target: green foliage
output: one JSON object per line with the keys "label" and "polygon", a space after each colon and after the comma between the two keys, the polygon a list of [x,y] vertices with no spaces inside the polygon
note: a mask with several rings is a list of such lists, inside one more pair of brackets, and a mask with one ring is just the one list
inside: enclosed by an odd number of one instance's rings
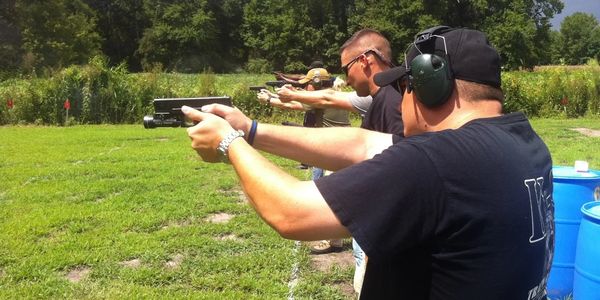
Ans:
{"label": "green foliage", "polygon": [[[401,61],[404,51],[417,32],[434,25],[446,25],[479,29],[487,33],[490,39],[499,50],[507,69],[527,68],[560,60],[552,44],[554,40],[548,21],[563,8],[562,0],[475,0],[471,1],[391,0],[314,0],[302,1],[280,0],[136,0],[132,1],[122,0],[53,0],[45,1],[7,0],[0,8],[0,79],[23,74],[49,74],[64,67],[85,62],[101,51],[108,59],[109,67],[125,63],[129,71],[152,70],[156,64],[161,64],[166,71],[196,73],[209,68],[218,72],[240,72],[244,66],[248,72],[261,72],[279,70],[286,72],[304,72],[307,65],[318,58],[333,72],[339,65],[339,47],[358,29],[370,27],[381,31],[391,42],[395,60]],[[600,29],[595,29],[589,37],[590,49],[584,59],[597,57],[600,40]]]}
{"label": "green foliage", "polygon": [[139,55],[133,55],[137,50],[145,29],[149,27],[150,21],[143,8],[143,0],[83,0],[96,12],[97,20],[97,29],[98,33],[101,37],[101,46],[103,54],[107,56],[111,65],[117,65],[123,62],[127,64],[129,70],[138,72],[141,71],[141,64]]}
{"label": "green foliage", "polygon": [[572,15],[565,17],[561,24],[560,32],[562,37],[560,47],[560,53],[566,64],[584,64],[589,59],[593,58],[598,59],[600,56],[600,27],[596,18],[591,14],[581,12],[577,12]]}
{"label": "green foliage", "polygon": [[538,60],[535,50],[535,37],[537,33],[533,20],[528,19],[526,15],[516,11],[505,11],[503,14],[494,16],[494,20],[498,22],[503,19],[502,26],[492,26],[487,33],[490,38],[491,43],[497,48],[504,66],[509,69],[517,69],[521,66],[527,68],[532,68]]}
{"label": "green foliage", "polygon": [[22,52],[21,46],[22,43],[20,33],[17,27],[7,21],[5,21],[2,13],[0,13],[0,81],[14,76],[19,70]]}
{"label": "green foliage", "polygon": [[273,68],[271,64],[268,60],[259,58],[251,58],[247,63],[245,67],[245,68],[247,72],[259,74],[272,72]]}
{"label": "green foliage", "polygon": [[553,68],[546,68],[536,72],[504,72],[502,78],[502,85],[505,96],[504,108],[505,112],[522,111],[530,116],[547,117],[561,116],[570,118],[588,115],[600,116],[600,69],[596,67],[584,67],[576,68],[557,67]]}
{"label": "green foliage", "polygon": [[15,22],[21,30],[23,41],[23,51],[31,53],[34,61],[33,66],[38,67],[58,68],[74,64],[84,63],[92,56],[99,53],[100,45],[100,37],[95,28],[95,20],[94,12],[85,3],[80,0],[29,1],[23,0],[16,0],[14,6],[15,12],[19,17],[15,18]]}
{"label": "green foliage", "polygon": [[177,2],[161,0],[145,0],[144,5],[145,12],[149,17],[152,25],[146,29],[140,43],[138,51],[142,58],[142,66],[147,70],[153,63],[160,62],[170,70],[181,72],[195,72],[209,67],[219,58],[213,46],[218,40],[219,33],[215,23],[215,18],[213,14],[208,8],[207,0],[198,0],[182,2]]}
{"label": "green foliage", "polygon": [[348,35],[345,24],[345,7],[346,1],[336,1],[332,0],[299,2],[288,0],[268,0],[250,0],[244,9],[244,19],[242,34],[245,44],[250,50],[249,59],[265,59],[272,64],[274,69],[289,72],[304,72],[308,64],[317,59],[322,60],[326,66],[333,66],[338,65],[339,57],[338,48]]}
{"label": "green foliage", "polygon": [[535,65],[550,61],[549,52],[545,50],[550,42],[550,28],[549,19],[562,10],[563,6],[562,2],[558,0],[531,1],[527,0],[498,0],[456,1],[452,0],[436,1],[387,0],[379,1],[357,0],[349,21],[352,32],[364,27],[369,27],[379,30],[391,41],[393,53],[398,61],[402,61],[403,56],[408,44],[413,40],[415,34],[426,28],[441,24],[456,27],[465,27],[477,29],[484,31],[492,43],[498,50],[503,59],[504,67],[508,69],[516,69],[520,67],[530,68]]}
{"label": "green foliage", "polygon": [[[66,115],[63,106],[65,100],[70,99],[69,123],[74,124],[127,123],[139,123],[143,116],[153,112],[152,100],[157,98],[212,96],[232,96],[233,104],[253,118],[264,120],[280,120],[284,118],[301,119],[301,113],[277,110],[256,101],[256,93],[248,90],[251,85],[261,85],[274,78],[269,74],[214,74],[209,70],[197,75],[160,72],[160,67],[149,73],[129,74],[125,71],[125,66],[109,67],[105,57],[94,57],[87,66],[72,66],[49,78],[13,79],[0,83],[0,124],[15,124],[20,123],[57,125],[64,124]],[[572,118],[588,115],[600,115],[600,69],[596,66],[582,67],[575,68],[561,67],[546,68],[533,72],[522,71],[504,72],[502,76],[502,85],[505,95],[504,108],[505,112],[523,111],[530,116],[552,117],[559,116]],[[14,101],[14,109],[8,111],[6,103],[10,98]]]}

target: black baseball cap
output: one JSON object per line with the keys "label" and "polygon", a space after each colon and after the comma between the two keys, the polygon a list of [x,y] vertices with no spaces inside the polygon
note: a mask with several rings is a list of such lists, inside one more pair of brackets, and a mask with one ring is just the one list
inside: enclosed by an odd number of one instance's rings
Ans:
{"label": "black baseball cap", "polygon": [[[501,86],[500,65],[500,57],[495,48],[491,46],[487,38],[483,32],[475,30],[463,28],[445,28],[434,33],[434,35],[444,36],[444,39],[437,37],[432,37],[433,42],[417,43],[418,51],[414,45],[408,50],[406,62],[410,65],[410,62],[418,55],[422,53],[436,54],[448,60],[453,77],[457,79],[489,85],[498,88]],[[379,86],[386,86],[398,80],[407,74],[407,69],[404,62],[402,65],[379,73],[374,76],[374,82]]]}

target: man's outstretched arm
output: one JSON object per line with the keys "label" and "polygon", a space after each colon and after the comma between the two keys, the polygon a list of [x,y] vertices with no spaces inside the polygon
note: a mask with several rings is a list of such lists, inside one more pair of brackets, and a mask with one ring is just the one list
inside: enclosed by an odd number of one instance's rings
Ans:
{"label": "man's outstretched arm", "polygon": [[[246,193],[253,207],[262,218],[283,237],[298,240],[314,240],[345,237],[350,235],[347,229],[341,224],[320,193],[313,181],[303,182],[284,172],[261,155],[242,138],[235,138],[228,147],[228,157],[239,177],[243,188]],[[212,162],[218,161],[218,156],[215,150],[224,137],[234,129],[222,119],[212,114],[204,113],[188,108],[182,108],[187,116],[196,121],[200,121],[196,126],[188,128],[188,134],[192,140],[192,146],[205,161]]]}
{"label": "man's outstretched arm", "polygon": [[332,89],[327,89],[312,91],[293,90],[284,86],[277,91],[278,96],[282,102],[297,101],[316,108],[331,108],[342,109],[354,112],[358,112],[358,110],[353,106],[348,97],[351,92],[346,92],[336,91]]}
{"label": "man's outstretched arm", "polygon": [[[370,158],[392,145],[392,135],[356,128],[347,127],[313,128],[286,126],[280,126],[261,123],[257,125],[253,146],[258,149],[280,156],[299,161],[333,171],[343,168]],[[220,116],[229,122],[233,128],[242,130],[248,135],[251,127],[252,121],[236,108],[216,104],[203,107],[203,111]]]}

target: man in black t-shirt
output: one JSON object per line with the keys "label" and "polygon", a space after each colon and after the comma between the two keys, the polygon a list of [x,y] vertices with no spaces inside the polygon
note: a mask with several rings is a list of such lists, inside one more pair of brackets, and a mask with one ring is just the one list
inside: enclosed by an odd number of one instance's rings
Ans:
{"label": "man in black t-shirt", "polygon": [[[404,65],[382,73],[374,79],[380,85],[392,85],[404,93],[402,105],[405,138],[399,139],[388,135],[356,128],[333,128],[325,129],[291,128],[262,124],[250,131],[252,122],[237,109],[219,105],[205,106],[201,112],[182,106],[186,116],[201,122],[187,130],[192,146],[206,162],[231,161],[252,204],[264,220],[286,239],[309,240],[354,236],[369,257],[361,299],[545,299],[547,281],[552,259],[554,240],[551,158],[547,148],[522,113],[502,115],[503,94],[500,88],[500,58],[483,33],[473,30],[435,27],[418,34],[408,50]],[[303,182],[284,172],[264,158],[254,148],[338,171],[315,182]],[[244,140],[246,133],[253,146]]]}
{"label": "man in black t-shirt", "polygon": [[390,69],[393,65],[391,62],[391,48],[388,40],[380,33],[371,29],[363,29],[358,31],[341,46],[340,51],[342,70],[345,74],[347,84],[353,87],[358,96],[372,96],[373,100],[363,119],[361,127],[367,129],[387,133],[402,135],[403,131],[402,115],[400,110],[400,106],[402,99],[402,95],[395,89],[388,86],[380,87],[374,83],[374,76],[379,73]]}

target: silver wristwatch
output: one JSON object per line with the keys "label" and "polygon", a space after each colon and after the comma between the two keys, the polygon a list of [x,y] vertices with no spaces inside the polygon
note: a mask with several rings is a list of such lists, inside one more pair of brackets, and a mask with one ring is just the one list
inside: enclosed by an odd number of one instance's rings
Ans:
{"label": "silver wristwatch", "polygon": [[219,144],[217,148],[217,152],[222,162],[226,163],[230,163],[228,156],[228,149],[230,145],[235,139],[240,137],[244,137],[244,132],[241,130],[236,130],[238,131],[233,131],[228,134]]}

